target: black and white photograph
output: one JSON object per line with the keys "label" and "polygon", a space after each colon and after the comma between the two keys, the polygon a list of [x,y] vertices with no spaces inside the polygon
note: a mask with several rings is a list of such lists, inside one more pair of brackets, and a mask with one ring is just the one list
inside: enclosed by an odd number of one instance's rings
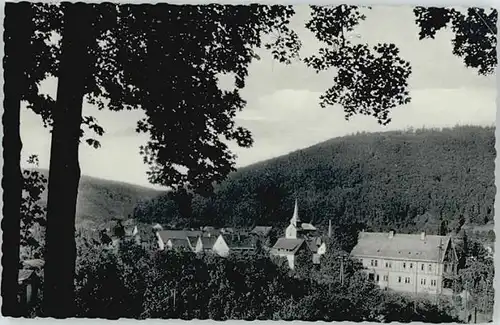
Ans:
{"label": "black and white photograph", "polygon": [[343,3],[320,4],[260,3],[136,3],[96,2],[4,2],[3,6],[2,205],[1,309],[3,318],[53,318],[211,320],[366,322],[483,323],[494,322],[495,186],[495,143],[497,43],[497,10],[492,7],[394,5]]}

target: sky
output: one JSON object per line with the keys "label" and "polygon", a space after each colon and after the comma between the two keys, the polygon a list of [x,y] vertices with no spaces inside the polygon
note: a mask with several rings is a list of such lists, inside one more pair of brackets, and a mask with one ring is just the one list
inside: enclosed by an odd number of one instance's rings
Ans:
{"label": "sky", "polygon": [[[397,107],[391,112],[392,122],[387,126],[380,126],[373,117],[356,116],[346,121],[341,107],[334,106],[322,108],[319,104],[319,97],[333,84],[334,70],[317,73],[300,62],[285,66],[273,60],[267,51],[259,50],[261,60],[250,63],[248,79],[241,95],[247,102],[246,108],[236,116],[236,123],[249,129],[253,133],[254,145],[250,148],[238,148],[234,143],[229,146],[237,156],[236,165],[240,167],[281,155],[333,138],[361,131],[373,132],[422,127],[445,127],[463,124],[494,125],[496,112],[496,76],[479,76],[476,70],[465,67],[461,59],[452,54],[451,33],[447,31],[442,32],[433,40],[419,40],[411,6],[375,6],[367,14],[367,19],[359,25],[355,32],[356,41],[372,44],[387,42],[395,43],[400,50],[400,56],[412,64],[412,74],[409,81],[412,103]],[[148,183],[146,174],[147,168],[139,154],[139,146],[146,143],[147,135],[135,133],[136,122],[143,116],[140,111],[121,112],[99,111],[91,105],[85,104],[83,115],[94,115],[106,133],[99,139],[102,146],[99,150],[85,145],[80,146],[80,163],[82,174],[158,188]],[[50,132],[43,127],[39,117],[24,108],[21,113],[21,136],[23,144],[23,162],[30,154],[38,154],[41,168],[48,168],[50,155]],[[310,16],[308,6],[297,6],[295,16],[291,23],[303,43],[302,56],[313,54],[322,44],[303,26]],[[56,97],[57,80],[52,79],[43,82],[41,91]]]}

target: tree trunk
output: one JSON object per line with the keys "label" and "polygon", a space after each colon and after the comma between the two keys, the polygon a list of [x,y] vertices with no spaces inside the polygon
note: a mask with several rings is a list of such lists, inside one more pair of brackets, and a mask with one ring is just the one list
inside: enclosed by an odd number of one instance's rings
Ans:
{"label": "tree trunk", "polygon": [[49,317],[62,318],[75,316],[75,305],[74,282],[76,251],[75,236],[75,219],[80,171],[78,156],[83,98],[85,91],[85,83],[89,69],[89,59],[88,46],[91,36],[90,5],[79,3],[64,5],[64,22],[62,40],[62,51],[59,71],[56,107],[53,116],[54,120],[52,136],[48,192],[46,242],[46,253],[44,297],[44,315]]}
{"label": "tree trunk", "polygon": [[5,7],[4,37],[5,45],[4,68],[4,102],[3,125],[3,156],[4,160],[2,184],[3,192],[3,210],[2,229],[3,233],[2,252],[2,267],[3,267],[1,284],[2,296],[2,314],[6,316],[17,317],[21,316],[18,299],[18,279],[20,247],[20,212],[22,189],[22,176],[20,166],[20,162],[22,145],[20,137],[20,105],[23,89],[25,89],[25,78],[23,67],[28,51],[29,43],[32,32],[31,4],[27,3],[7,3]]}

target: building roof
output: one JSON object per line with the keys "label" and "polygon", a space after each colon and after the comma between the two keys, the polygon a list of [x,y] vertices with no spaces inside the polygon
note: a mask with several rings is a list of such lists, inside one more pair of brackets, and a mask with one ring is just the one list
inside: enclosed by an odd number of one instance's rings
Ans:
{"label": "building roof", "polygon": [[[424,241],[421,234],[394,234],[392,238],[386,233],[379,233],[361,232],[358,241],[351,253],[352,256],[365,257],[374,257],[411,260],[432,261],[442,261],[445,255],[445,251],[450,241],[450,237],[446,236],[426,235]],[[438,249],[441,244],[442,250]]]}
{"label": "building roof", "polygon": [[171,247],[175,249],[180,248],[186,249],[190,249],[191,247],[187,237],[183,239],[173,238],[169,239],[168,242],[170,242],[172,246]]}
{"label": "building roof", "polygon": [[161,231],[162,229],[163,231],[163,226],[162,226],[158,223],[157,223],[151,227],[155,230]]}
{"label": "building roof", "polygon": [[234,233],[235,231],[235,229],[231,227],[227,227],[223,228],[219,231],[221,231],[221,233],[227,234]]}
{"label": "building roof", "polygon": [[273,227],[270,226],[255,226],[251,232],[251,233],[260,236],[264,236],[262,237],[268,236]]}
{"label": "building roof", "polygon": [[305,241],[304,239],[298,239],[286,238],[280,237],[270,251],[273,253],[277,253],[278,252],[282,254],[284,253],[293,255],[294,254],[301,248]]}
{"label": "building roof", "polygon": [[34,271],[33,270],[21,269],[18,274],[18,282],[21,283],[26,280],[30,278]]}
{"label": "building roof", "polygon": [[230,234],[232,235],[223,235],[223,238],[226,243],[230,249],[235,250],[247,250],[254,249],[255,247],[255,243],[254,239],[250,236],[246,235],[234,234]]}
{"label": "building roof", "polygon": [[201,237],[202,247],[204,249],[212,249],[217,239],[217,237]]}
{"label": "building roof", "polygon": [[214,228],[214,229],[203,230],[202,235],[202,236],[207,237],[217,237],[221,234],[221,230],[217,229]]}
{"label": "building roof", "polygon": [[196,247],[197,243],[197,241],[199,237],[195,236],[188,236],[187,239],[192,248]]}
{"label": "building roof", "polygon": [[202,235],[202,231],[181,230],[163,230],[158,232],[159,235],[161,239],[165,242],[169,240],[170,239],[185,239],[188,237],[197,237]]}
{"label": "building roof", "polygon": [[306,230],[313,231],[317,230],[312,224],[308,223],[302,223],[301,226],[302,230]]}

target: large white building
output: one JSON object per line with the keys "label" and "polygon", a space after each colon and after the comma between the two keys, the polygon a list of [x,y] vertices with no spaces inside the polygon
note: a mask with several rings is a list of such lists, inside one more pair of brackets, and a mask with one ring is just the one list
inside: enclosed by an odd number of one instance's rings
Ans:
{"label": "large white building", "polygon": [[351,256],[361,261],[370,279],[376,282],[382,288],[402,292],[440,294],[451,294],[452,283],[446,277],[457,274],[458,259],[450,236],[439,236],[422,234],[396,234],[392,231],[388,233],[381,233],[361,232],[357,244],[351,252]]}

